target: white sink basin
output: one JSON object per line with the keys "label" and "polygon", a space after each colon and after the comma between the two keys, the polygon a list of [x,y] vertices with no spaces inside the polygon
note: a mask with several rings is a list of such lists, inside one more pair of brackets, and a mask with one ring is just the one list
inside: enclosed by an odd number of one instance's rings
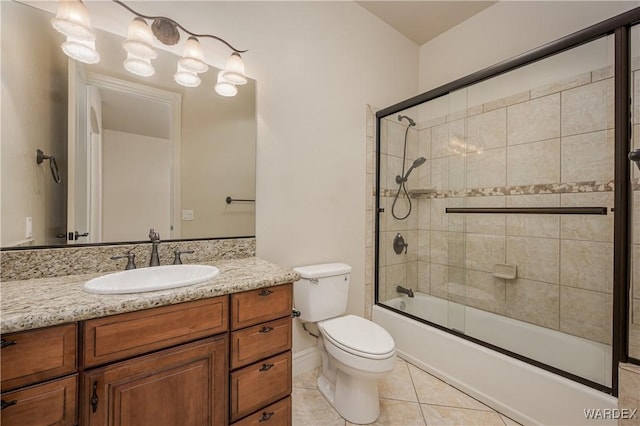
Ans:
{"label": "white sink basin", "polygon": [[91,279],[84,284],[85,291],[102,294],[119,294],[143,292],[161,290],[191,285],[214,279],[219,273],[219,269],[213,266],[203,265],[163,265],[165,266],[149,267],[118,272]]}

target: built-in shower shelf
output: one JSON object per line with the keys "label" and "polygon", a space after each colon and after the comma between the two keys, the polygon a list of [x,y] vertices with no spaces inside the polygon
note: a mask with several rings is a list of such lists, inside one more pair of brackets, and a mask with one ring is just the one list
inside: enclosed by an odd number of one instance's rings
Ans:
{"label": "built-in shower shelf", "polygon": [[516,278],[517,272],[517,265],[507,264],[495,264],[492,275],[495,277],[507,280],[512,280]]}
{"label": "built-in shower shelf", "polygon": [[434,194],[436,191],[436,189],[432,187],[428,188],[420,188],[412,189],[408,190],[409,195],[412,196],[417,196]]}

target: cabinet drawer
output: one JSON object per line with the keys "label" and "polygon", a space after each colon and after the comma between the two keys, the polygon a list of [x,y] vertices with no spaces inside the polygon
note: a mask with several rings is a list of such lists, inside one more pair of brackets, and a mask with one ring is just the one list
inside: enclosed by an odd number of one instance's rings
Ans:
{"label": "cabinet drawer", "polygon": [[1,349],[0,362],[2,374],[1,390],[4,391],[72,373],[76,370],[77,348],[77,333],[76,323],[10,334],[2,336],[3,343],[8,345]]}
{"label": "cabinet drawer", "polygon": [[231,295],[231,308],[232,312],[231,327],[234,330],[254,325],[263,322],[290,315],[292,310],[292,283],[283,285],[238,293]]}
{"label": "cabinet drawer", "polygon": [[231,421],[234,421],[290,394],[292,386],[292,375],[291,352],[282,354],[254,364],[231,373]]}
{"label": "cabinet drawer", "polygon": [[2,403],[15,403],[3,409],[0,415],[0,421],[3,426],[24,425],[34,426],[57,425],[77,425],[76,405],[77,397],[77,374],[74,375],[33,386],[16,391],[2,394]]}
{"label": "cabinet drawer", "polygon": [[271,405],[233,424],[233,426],[291,426],[292,422],[291,397],[288,397]]}
{"label": "cabinet drawer", "polygon": [[86,321],[84,329],[84,366],[93,366],[130,357],[220,333],[228,330],[228,300],[227,295],[215,298],[197,301],[100,318]]}
{"label": "cabinet drawer", "polygon": [[291,317],[289,316],[281,319],[261,324],[255,326],[231,333],[231,369],[235,369],[252,363],[259,360],[291,349],[292,340],[291,327]]}

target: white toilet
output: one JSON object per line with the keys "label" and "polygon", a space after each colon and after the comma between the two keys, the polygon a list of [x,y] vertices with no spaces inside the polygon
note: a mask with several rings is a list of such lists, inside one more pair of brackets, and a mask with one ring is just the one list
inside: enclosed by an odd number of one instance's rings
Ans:
{"label": "white toilet", "polygon": [[303,277],[294,283],[294,300],[296,309],[301,312],[300,320],[307,322],[315,322],[320,333],[318,344],[322,359],[322,372],[318,380],[318,388],[341,416],[350,422],[358,424],[366,424],[374,422],[380,414],[380,408],[377,380],[386,376],[393,370],[396,358],[395,342],[388,332],[378,325],[366,319],[353,315],[342,316],[346,310],[351,268],[348,264],[331,263],[298,267],[293,269]]}

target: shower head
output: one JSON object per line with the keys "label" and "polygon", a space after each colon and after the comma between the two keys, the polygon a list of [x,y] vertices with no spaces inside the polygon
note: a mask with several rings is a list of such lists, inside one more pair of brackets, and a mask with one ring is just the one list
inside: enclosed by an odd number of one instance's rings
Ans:
{"label": "shower head", "polygon": [[415,121],[409,117],[405,115],[398,115],[398,119],[400,122],[404,119],[408,120],[410,126],[412,127],[416,125]]}
{"label": "shower head", "polygon": [[413,162],[412,167],[413,168],[415,168],[420,166],[426,162],[426,158],[424,157],[419,157]]}
{"label": "shower head", "polygon": [[396,176],[396,183],[400,184],[407,181],[409,176],[413,169],[414,169],[422,165],[427,161],[425,157],[420,157],[416,159],[403,177],[399,175]]}

